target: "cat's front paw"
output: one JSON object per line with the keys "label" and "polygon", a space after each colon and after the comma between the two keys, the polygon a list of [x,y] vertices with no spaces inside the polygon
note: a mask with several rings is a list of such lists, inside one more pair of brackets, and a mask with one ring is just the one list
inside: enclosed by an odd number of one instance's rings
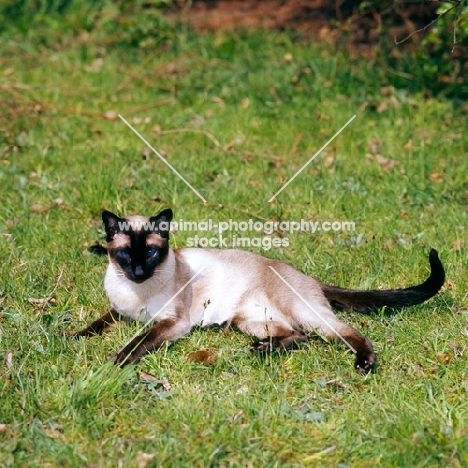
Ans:
{"label": "cat's front paw", "polygon": [[264,339],[256,341],[250,346],[250,351],[254,354],[270,352],[274,350],[277,347],[275,338],[271,338],[269,337]]}
{"label": "cat's front paw", "polygon": [[355,369],[360,373],[367,373],[375,371],[377,364],[376,355],[373,351],[372,353],[368,353],[364,355],[357,355],[355,363]]}

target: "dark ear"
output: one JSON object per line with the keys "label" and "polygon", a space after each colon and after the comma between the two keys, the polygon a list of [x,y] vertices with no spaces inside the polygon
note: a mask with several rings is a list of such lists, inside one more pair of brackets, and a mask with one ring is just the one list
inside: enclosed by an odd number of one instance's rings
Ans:
{"label": "dark ear", "polygon": [[125,219],[121,218],[109,211],[102,211],[102,219],[104,224],[107,237],[107,242],[110,242],[118,232],[121,232],[124,227],[118,224],[126,221]]}
{"label": "dark ear", "polygon": [[159,232],[162,237],[167,238],[169,237],[170,225],[173,215],[172,209],[165,209],[156,216],[150,217],[149,221],[154,225],[154,230]]}

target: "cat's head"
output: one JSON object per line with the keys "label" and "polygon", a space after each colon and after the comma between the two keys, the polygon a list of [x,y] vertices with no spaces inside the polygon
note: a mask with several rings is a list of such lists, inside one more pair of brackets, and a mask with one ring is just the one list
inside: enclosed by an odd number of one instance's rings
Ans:
{"label": "cat's head", "polygon": [[171,209],[167,209],[152,217],[133,216],[122,218],[108,211],[103,211],[102,216],[107,236],[109,260],[115,264],[125,275],[128,279],[136,283],[141,283],[152,277],[156,268],[163,262],[167,255],[169,248],[169,238],[170,224],[173,214]]}

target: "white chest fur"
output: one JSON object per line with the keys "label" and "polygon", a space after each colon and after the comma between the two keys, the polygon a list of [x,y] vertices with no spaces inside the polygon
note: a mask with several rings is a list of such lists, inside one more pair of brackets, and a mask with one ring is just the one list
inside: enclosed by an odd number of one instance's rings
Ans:
{"label": "white chest fur", "polygon": [[104,284],[105,290],[113,308],[122,315],[130,319],[146,322],[151,318],[156,319],[160,319],[174,315],[174,303],[170,300],[172,296],[172,287],[167,287],[167,283],[172,283],[173,279],[170,274],[166,275],[166,270],[173,269],[174,258],[172,254],[167,260],[162,268],[155,273],[154,277],[140,284],[131,281],[110,261],[106,272]]}

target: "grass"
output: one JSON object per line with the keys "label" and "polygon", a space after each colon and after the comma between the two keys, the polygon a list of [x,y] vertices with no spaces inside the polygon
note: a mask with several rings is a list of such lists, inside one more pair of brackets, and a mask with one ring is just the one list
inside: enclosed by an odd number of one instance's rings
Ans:
{"label": "grass", "polygon": [[[466,213],[468,198],[466,113],[442,98],[425,98],[412,89],[382,89],[386,72],[377,63],[306,42],[289,32],[199,35],[183,32],[151,58],[132,48],[104,46],[85,35],[65,38],[52,48],[14,38],[6,42],[0,68],[0,98],[2,102],[0,181],[0,290],[0,377],[0,466],[222,466],[457,467],[468,466],[467,276]],[[339,314],[371,339],[378,353],[380,367],[374,375],[362,376],[353,371],[353,356],[342,346],[312,340],[298,351],[257,358],[247,350],[251,339],[241,333],[199,329],[163,351],[145,356],[137,366],[119,370],[108,364],[106,358],[138,330],[138,325],[118,326],[101,338],[73,341],[67,336],[101,314],[109,307],[102,286],[106,260],[87,251],[96,240],[103,240],[100,212],[105,208],[121,214],[139,213],[149,216],[170,205],[178,220],[283,220],[355,221],[356,232],[285,233],[290,247],[253,251],[288,261],[302,271],[330,283],[357,288],[400,287],[420,282],[428,273],[427,255],[430,247],[438,249],[449,279],[442,293],[425,304],[390,315],[377,311],[373,315]],[[119,112],[169,160],[209,202],[205,206],[121,121],[78,114],[79,109],[98,113]],[[267,200],[355,113],[357,119],[271,204]],[[218,349],[218,361],[211,367],[185,359],[188,353],[204,347]],[[172,236],[173,247],[183,247],[194,233],[180,231]],[[141,370],[168,380],[172,388],[164,390],[159,381],[143,380]],[[174,102],[134,113],[138,106],[169,99]],[[26,99],[47,104],[30,107]],[[54,302],[29,301],[53,297]]]}

